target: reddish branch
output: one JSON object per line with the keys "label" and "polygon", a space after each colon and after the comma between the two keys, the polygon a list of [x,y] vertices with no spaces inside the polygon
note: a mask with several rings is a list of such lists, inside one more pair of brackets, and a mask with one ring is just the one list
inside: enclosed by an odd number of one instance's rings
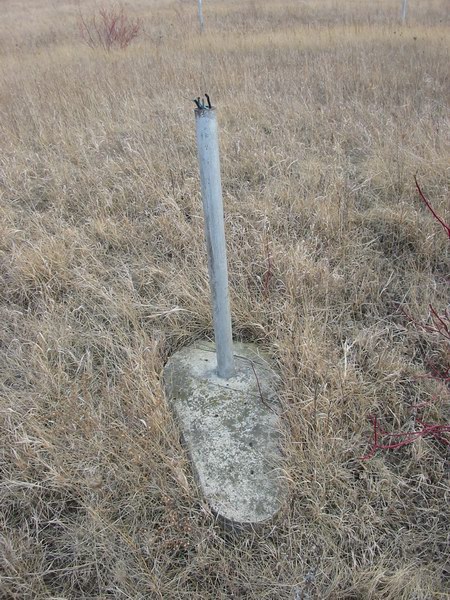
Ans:
{"label": "reddish branch", "polygon": [[440,371],[436,370],[433,366],[429,367],[431,372],[426,375],[418,376],[418,378],[426,379],[430,379],[442,382],[446,384],[450,384],[450,368],[448,368],[444,371]]}
{"label": "reddish branch", "polygon": [[414,177],[415,183],[421,199],[424,203],[435,219],[435,220],[439,222],[446,232],[449,239],[450,239],[450,226],[437,214],[431,204],[425,196],[422,190],[419,185],[416,177]]}
{"label": "reddish branch", "polygon": [[108,51],[115,47],[122,49],[126,48],[131,42],[135,38],[139,35],[142,27],[142,23],[140,19],[131,20],[124,12],[123,7],[116,6],[109,9],[105,8],[100,8],[97,15],[93,15],[87,19],[80,13],[79,18],[79,27],[80,33],[85,43],[91,48],[100,47]]}
{"label": "reddish branch", "polygon": [[432,324],[423,323],[417,320],[405,310],[401,309],[404,315],[417,327],[429,333],[436,334],[450,341],[450,313],[447,308],[440,316],[434,307],[430,303],[429,307]]}
{"label": "reddish branch", "polygon": [[[450,446],[450,440],[444,435],[450,432],[450,425],[428,423],[417,419],[417,422],[422,428],[419,430],[404,432],[389,432],[379,429],[378,421],[376,416],[368,417],[373,425],[373,442],[372,447],[368,454],[364,455],[360,460],[367,460],[373,457],[378,450],[394,450],[410,444],[420,437],[433,437],[445,445]],[[380,438],[388,438],[382,444]]]}
{"label": "reddish branch", "polygon": [[[421,437],[432,437],[446,446],[450,446],[450,440],[448,436],[450,432],[450,425],[444,424],[429,423],[422,420],[416,419],[416,423],[422,428],[417,430],[405,432],[389,432],[380,430],[376,416],[369,417],[373,427],[373,434],[372,447],[368,454],[360,458],[365,461],[373,457],[378,450],[394,450],[410,444]],[[430,303],[429,307],[431,323],[422,323],[418,321],[402,309],[403,313],[413,322],[415,326],[427,332],[438,336],[446,342],[450,342],[450,313],[447,309],[440,315]],[[450,240],[450,226],[436,213],[431,204],[425,196],[415,177],[415,183],[421,199],[434,218],[444,229]],[[424,377],[442,382],[447,387],[450,383],[450,367],[440,372],[433,368],[430,373]],[[432,403],[435,399],[431,401],[423,402],[412,407],[416,411]]]}
{"label": "reddish branch", "polygon": [[439,315],[431,304],[429,306],[432,320],[434,325],[434,330],[446,339],[450,340],[450,315],[447,309],[444,311],[443,315]]}

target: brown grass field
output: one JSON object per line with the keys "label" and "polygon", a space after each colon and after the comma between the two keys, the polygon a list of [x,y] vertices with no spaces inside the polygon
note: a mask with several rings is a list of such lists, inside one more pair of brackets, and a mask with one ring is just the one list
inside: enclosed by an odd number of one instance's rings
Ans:
{"label": "brown grass field", "polygon": [[[418,198],[414,174],[437,211],[449,221],[449,17],[447,0],[411,1],[407,26],[399,25],[401,0],[204,0],[205,33],[199,33],[195,0],[138,0],[124,5],[128,14],[143,18],[143,32],[126,50],[90,49],[78,35],[78,14],[91,15],[97,8],[91,0],[0,0],[0,42],[0,473],[0,598],[7,600],[131,599],[250,600],[374,599],[432,600],[450,598],[448,447],[431,436],[362,461],[372,446],[371,414],[389,431],[415,430],[419,403],[427,403],[420,416],[430,423],[449,423],[448,389],[426,375],[449,364],[448,345],[409,321],[401,309],[426,322],[430,303],[442,312],[448,304],[448,239]],[[277,361],[282,377],[285,471],[290,501],[274,525],[255,533],[231,536],[222,530],[200,495],[162,390],[161,373],[169,354],[188,343],[213,336],[191,97],[209,91],[218,109],[234,335],[236,339],[257,342]]]}

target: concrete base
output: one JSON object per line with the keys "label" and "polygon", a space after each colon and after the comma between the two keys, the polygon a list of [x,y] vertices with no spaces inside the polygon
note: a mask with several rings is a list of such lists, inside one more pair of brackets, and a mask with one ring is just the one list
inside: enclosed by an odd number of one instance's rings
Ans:
{"label": "concrete base", "polygon": [[280,433],[281,429],[279,405],[275,396],[276,376],[268,359],[251,344],[233,344],[236,364],[236,376],[226,380],[215,375],[217,365],[214,343],[202,342],[183,349],[169,359],[164,371],[164,383],[167,396],[178,422],[193,464],[198,483],[213,512],[227,523],[236,527],[254,526],[271,520],[281,508],[284,498],[284,487],[281,477]]}

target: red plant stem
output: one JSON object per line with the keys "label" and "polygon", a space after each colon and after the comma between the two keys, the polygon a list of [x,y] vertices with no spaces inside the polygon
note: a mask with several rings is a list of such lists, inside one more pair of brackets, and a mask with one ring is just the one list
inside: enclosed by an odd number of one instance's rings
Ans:
{"label": "red plant stem", "polygon": [[[361,460],[367,460],[373,457],[377,450],[390,450],[397,449],[410,444],[420,437],[431,436],[450,447],[450,441],[441,434],[450,433],[450,425],[444,425],[428,423],[418,420],[416,421],[422,428],[421,430],[409,432],[394,432],[392,433],[380,430],[379,429],[376,415],[369,418],[374,426],[373,439],[373,444],[370,452],[361,458]],[[393,438],[398,438],[403,437],[403,440],[392,443],[379,444],[379,434]]]}
{"label": "red plant stem", "polygon": [[435,219],[439,222],[446,232],[449,239],[450,239],[450,227],[435,211],[430,203],[425,196],[418,183],[416,176],[414,176],[416,187],[423,202],[424,202],[428,209],[432,214]]}
{"label": "red plant stem", "polygon": [[447,309],[444,311],[443,315],[439,315],[434,307],[430,303],[429,308],[433,324],[429,325],[421,323],[412,317],[407,311],[402,308],[400,310],[414,325],[429,333],[438,334],[445,338],[450,340],[450,315]]}
{"label": "red plant stem", "polygon": [[[450,331],[449,327],[442,316],[439,315],[431,304],[429,306],[435,326],[440,334],[450,339]],[[445,319],[450,322],[450,318],[447,310],[445,310],[444,315]]]}
{"label": "red plant stem", "polygon": [[[373,425],[373,444],[371,450],[360,460],[367,460],[373,457],[377,450],[390,450],[397,449],[410,444],[420,437],[430,436],[449,447],[450,441],[446,435],[450,432],[450,425],[428,423],[419,419],[415,421],[421,428],[420,430],[405,432],[388,432],[379,429],[376,415],[368,417]],[[429,307],[432,324],[428,325],[421,323],[416,320],[402,308],[402,312],[419,328],[429,333],[437,334],[446,340],[450,340],[450,314],[447,308],[441,316],[430,303]],[[419,185],[416,177],[414,177],[415,183],[421,199],[433,216],[445,230],[450,240],[450,227],[434,210],[431,204],[426,198]],[[450,379],[450,367],[441,373],[435,369],[433,365],[429,365],[432,373],[423,377],[440,381],[445,385],[449,385]],[[431,401],[420,403],[410,408],[417,410],[433,402],[433,398]],[[379,443],[379,435],[388,437],[389,443]]]}

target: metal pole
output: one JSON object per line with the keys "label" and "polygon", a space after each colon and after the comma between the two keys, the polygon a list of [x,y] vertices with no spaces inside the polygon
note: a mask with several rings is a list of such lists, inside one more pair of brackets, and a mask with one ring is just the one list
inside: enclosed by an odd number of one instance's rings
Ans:
{"label": "metal pole", "polygon": [[407,19],[408,4],[408,0],[403,0],[402,7],[402,23],[405,24]]}
{"label": "metal pole", "polygon": [[196,133],[201,182],[202,197],[205,221],[205,232],[207,247],[210,284],[212,297],[214,328],[217,358],[218,372],[219,377],[227,379],[233,376],[235,372],[228,284],[227,263],[224,224],[217,123],[215,107],[208,108],[195,108],[196,128]]}
{"label": "metal pole", "polygon": [[200,27],[200,31],[203,32],[204,28],[204,22],[202,8],[202,0],[198,0],[198,16]]}

